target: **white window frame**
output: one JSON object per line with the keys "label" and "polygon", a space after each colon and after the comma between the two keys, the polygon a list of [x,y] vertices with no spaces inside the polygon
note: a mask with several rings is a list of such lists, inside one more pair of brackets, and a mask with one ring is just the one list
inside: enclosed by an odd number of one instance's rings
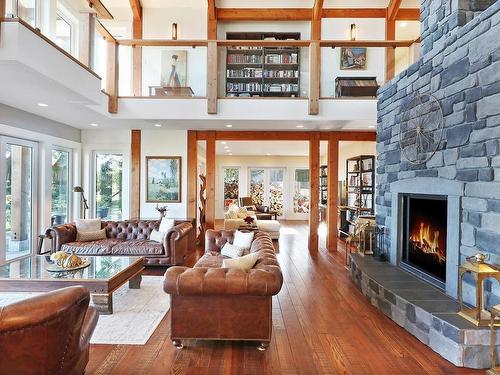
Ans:
{"label": "white window frame", "polygon": [[[32,172],[31,179],[32,186],[31,187],[32,195],[31,230],[32,237],[31,240],[31,250],[29,254],[15,259],[9,260],[9,262],[17,259],[33,255],[37,249],[38,243],[38,200],[39,156],[39,147],[38,143],[18,138],[0,135],[0,155],[4,155],[0,159],[0,163],[4,163],[4,156],[6,152],[6,144],[12,144],[32,148],[32,163],[31,168]],[[0,189],[0,264],[6,263],[6,239],[5,235],[6,215],[6,187],[4,183]],[[0,181],[6,181],[6,168],[0,168]]]}
{"label": "white window frame", "polygon": [[238,201],[241,196],[241,191],[242,191],[241,187],[242,178],[241,167],[239,166],[222,166],[222,170],[221,177],[222,175],[221,188],[221,194],[222,208],[224,212],[226,208],[225,205],[225,199],[224,184],[225,170],[228,169],[237,169],[238,171]]}
{"label": "white window frame", "polygon": [[78,20],[71,12],[64,3],[58,1],[56,5],[56,17],[58,16],[62,18],[63,20],[69,24],[71,30],[70,33],[70,51],[66,51],[74,56],[77,54],[78,38]]}
{"label": "white window frame", "polygon": [[283,215],[278,217],[285,219],[289,210],[288,203],[289,205],[288,192],[288,168],[281,166],[282,167],[277,166],[253,167],[249,166],[247,171],[248,175],[247,187],[248,195],[250,197],[251,173],[252,170],[264,170],[264,200],[263,205],[269,205],[269,197],[270,175],[270,170],[277,169],[283,170],[283,199]]}
{"label": "white window frame", "polygon": [[[74,201],[73,197],[74,177],[74,168],[73,149],[57,145],[52,145],[51,150],[51,158],[53,150],[65,152],[68,152],[69,155],[68,160],[69,165],[68,174],[68,203],[67,222],[72,222],[74,219],[74,205],[73,207]],[[49,181],[50,187],[49,191],[51,192],[51,199],[52,197],[52,174]],[[51,201],[51,210],[50,214],[52,214],[52,198]],[[52,164],[50,164],[50,165],[52,169]]]}

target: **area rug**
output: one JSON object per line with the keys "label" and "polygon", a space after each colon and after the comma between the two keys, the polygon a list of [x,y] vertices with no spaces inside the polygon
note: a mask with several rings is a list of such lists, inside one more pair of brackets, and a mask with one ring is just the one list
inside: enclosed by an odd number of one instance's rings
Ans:
{"label": "area rug", "polygon": [[[114,311],[112,315],[100,315],[97,326],[91,339],[91,344],[119,344],[144,345],[152,335],[154,331],[170,308],[170,302],[169,295],[162,290],[163,277],[157,276],[143,276],[140,289],[129,289],[127,283],[113,293],[113,307]],[[28,298],[39,293],[0,293],[0,306],[5,305]]]}

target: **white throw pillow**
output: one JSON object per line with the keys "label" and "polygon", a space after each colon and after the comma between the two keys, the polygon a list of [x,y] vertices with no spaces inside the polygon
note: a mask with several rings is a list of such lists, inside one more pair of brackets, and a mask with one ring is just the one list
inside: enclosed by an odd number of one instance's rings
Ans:
{"label": "white throw pillow", "polygon": [[226,242],[221,250],[221,255],[226,256],[230,258],[236,258],[241,257],[245,249]]}
{"label": "white throw pillow", "polygon": [[149,240],[161,243],[163,243],[166,233],[163,233],[155,229],[151,232]]}
{"label": "white throw pillow", "polygon": [[101,221],[100,217],[95,219],[76,219],[75,221],[77,232],[93,232],[100,231],[101,229]]}
{"label": "white throw pillow", "polygon": [[238,230],[234,233],[234,238],[233,245],[244,249],[250,249],[254,236],[254,232],[242,232]]}
{"label": "white throw pillow", "polygon": [[175,225],[175,220],[164,217],[161,220],[161,222],[158,231],[165,234]]}
{"label": "white throw pillow", "polygon": [[257,261],[259,256],[259,252],[255,252],[235,259],[224,259],[222,264],[222,268],[239,269],[245,271],[252,269]]}

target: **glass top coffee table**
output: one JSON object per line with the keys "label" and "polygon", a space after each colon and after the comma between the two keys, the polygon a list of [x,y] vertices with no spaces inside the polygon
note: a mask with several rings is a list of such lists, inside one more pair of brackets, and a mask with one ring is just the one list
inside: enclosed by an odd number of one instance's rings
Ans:
{"label": "glass top coffee table", "polygon": [[46,267],[53,264],[49,256],[39,255],[19,259],[0,266],[0,292],[44,292],[75,285],[85,286],[91,294],[94,305],[101,314],[113,314],[113,304],[112,295],[114,291],[127,282],[129,282],[129,288],[134,289],[140,288],[141,276],[144,266],[142,257],[104,256],[92,256],[82,257],[90,260],[90,265],[84,269],[62,272],[63,273],[46,271]]}

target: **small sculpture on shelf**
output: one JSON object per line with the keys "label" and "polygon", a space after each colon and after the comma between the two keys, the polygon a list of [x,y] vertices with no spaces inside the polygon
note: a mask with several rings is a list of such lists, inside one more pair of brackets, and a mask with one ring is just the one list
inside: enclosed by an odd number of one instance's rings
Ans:
{"label": "small sculpture on shelf", "polygon": [[160,218],[161,218],[165,217],[167,210],[168,212],[168,207],[166,205],[164,206],[159,207],[157,203],[155,209],[159,212],[161,216]]}

